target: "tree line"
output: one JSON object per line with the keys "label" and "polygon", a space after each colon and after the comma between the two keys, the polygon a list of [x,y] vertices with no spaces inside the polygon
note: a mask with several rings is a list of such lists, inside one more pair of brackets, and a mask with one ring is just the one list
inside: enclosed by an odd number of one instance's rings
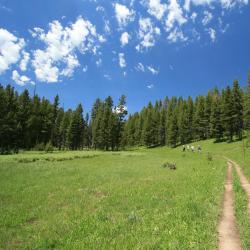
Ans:
{"label": "tree line", "polygon": [[129,146],[146,146],[150,147],[167,145],[173,147],[191,142],[195,140],[201,140],[212,138],[217,142],[224,140],[231,141],[235,138],[241,140],[243,136],[243,131],[247,131],[250,139],[250,71],[247,88],[241,89],[236,79],[233,84],[220,91],[216,88],[212,89],[205,95],[197,96],[194,100],[191,96],[186,99],[174,97],[156,101],[153,105],[151,102],[139,112],[129,115],[127,121],[126,98],[123,94],[120,98],[116,107],[110,96],[103,100],[98,98],[94,103],[90,114],[84,115],[82,104],[78,105],[75,110],[70,109],[66,111],[60,107],[58,94],[51,103],[47,98],[41,98],[36,94],[31,96],[27,89],[19,94],[10,84],[5,87],[0,85],[0,154],[16,152],[20,149],[31,150],[29,149],[43,150],[47,145],[62,150],[77,150],[87,148],[106,150],[117,150]]}
{"label": "tree line", "polygon": [[181,144],[186,144],[195,141],[214,138],[216,143],[225,140],[231,142],[235,138],[239,140],[243,139],[243,131],[247,131],[250,138],[250,73],[249,71],[248,84],[245,89],[240,88],[238,81],[235,80],[232,87],[228,86],[220,91],[216,88],[212,89],[205,95],[197,96],[194,100],[191,96],[186,99],[174,97],[170,98],[166,97],[165,100],[156,101],[154,105],[151,102],[139,112],[129,116],[124,128],[123,144],[131,146],[144,145],[150,147],[167,145],[171,147],[175,147]]}

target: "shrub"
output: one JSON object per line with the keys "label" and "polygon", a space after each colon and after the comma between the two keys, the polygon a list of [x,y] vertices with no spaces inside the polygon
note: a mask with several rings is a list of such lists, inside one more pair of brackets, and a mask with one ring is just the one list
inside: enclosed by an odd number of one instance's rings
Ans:
{"label": "shrub", "polygon": [[50,153],[54,151],[54,149],[50,140],[46,145],[45,147],[45,151],[46,153]]}
{"label": "shrub", "polygon": [[33,149],[35,151],[44,151],[45,150],[45,146],[44,143],[40,143],[36,145],[35,146]]}

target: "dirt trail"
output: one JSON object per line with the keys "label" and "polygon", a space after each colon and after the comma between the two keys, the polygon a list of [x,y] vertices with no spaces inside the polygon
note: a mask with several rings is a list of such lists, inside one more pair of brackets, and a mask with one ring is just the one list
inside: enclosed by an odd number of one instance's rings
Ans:
{"label": "dirt trail", "polygon": [[238,174],[240,181],[241,185],[245,192],[248,197],[248,204],[247,211],[249,215],[250,213],[250,184],[248,180],[242,172],[241,167],[235,162],[231,161],[234,166],[235,166],[237,174]]}
{"label": "dirt trail", "polygon": [[222,214],[220,220],[218,229],[219,235],[219,250],[238,250],[242,249],[239,234],[237,229],[235,216],[234,213],[234,199],[232,183],[232,165],[229,161],[228,163],[228,167],[226,180],[225,185],[224,199],[223,201]]}

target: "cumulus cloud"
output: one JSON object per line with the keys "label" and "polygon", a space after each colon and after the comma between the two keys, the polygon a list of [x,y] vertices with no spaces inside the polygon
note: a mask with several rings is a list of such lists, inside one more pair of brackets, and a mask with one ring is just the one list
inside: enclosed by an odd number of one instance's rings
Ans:
{"label": "cumulus cloud", "polygon": [[0,28],[0,74],[4,73],[4,72],[10,68],[10,66],[18,62],[20,58],[21,54],[21,52],[23,49],[25,45],[25,43],[24,39],[20,38],[17,37],[5,29]]}
{"label": "cumulus cloud", "polygon": [[37,28],[34,29],[32,35],[34,37],[38,37],[45,45],[45,49],[38,49],[34,51],[33,56],[32,64],[34,68],[37,79],[42,82],[58,82],[61,75],[68,77],[72,75],[76,67],[78,67],[79,63],[76,52],[78,51],[83,54],[89,52],[96,53],[97,46],[95,45],[98,40],[100,43],[100,37],[97,33],[94,25],[80,16],[76,21],[76,22],[67,27],[64,28],[59,21],[53,21],[49,26],[49,30],[46,34],[43,29]]}
{"label": "cumulus cloud", "polygon": [[183,32],[180,30],[176,28],[172,31],[171,31],[167,38],[171,43],[176,43],[174,42],[180,41],[184,42],[188,40],[188,38],[184,36]]}
{"label": "cumulus cloud", "polygon": [[21,86],[23,86],[27,84],[29,81],[30,83],[30,78],[28,78],[28,77],[24,75],[20,75],[15,69],[12,73],[12,80],[16,82],[15,83]]}
{"label": "cumulus cloud", "polygon": [[126,66],[126,62],[124,53],[119,53],[119,65],[121,68],[125,68]]}
{"label": "cumulus cloud", "polygon": [[148,83],[147,88],[150,89],[154,88],[154,84],[149,84]]}
{"label": "cumulus cloud", "polygon": [[115,3],[114,6],[115,10],[116,18],[120,27],[126,26],[128,23],[134,20],[135,13],[134,11],[129,9],[124,5],[117,3]]}
{"label": "cumulus cloud", "polygon": [[124,32],[124,34],[123,32],[120,38],[121,45],[124,46],[128,44],[130,38],[130,34],[129,36],[128,32]]}
{"label": "cumulus cloud", "polygon": [[213,17],[212,13],[208,11],[204,11],[204,18],[202,20],[202,24],[205,26],[211,21]]}
{"label": "cumulus cloud", "polygon": [[216,38],[216,32],[213,28],[209,28],[208,31],[208,33],[210,37],[212,42],[215,42]]}
{"label": "cumulus cloud", "polygon": [[153,16],[154,16],[159,20],[161,20],[162,19],[164,15],[167,10],[167,4],[161,3],[161,0],[144,0],[143,3],[143,4],[147,6],[148,10],[148,13]]}
{"label": "cumulus cloud", "polygon": [[22,55],[23,56],[20,62],[20,65],[19,66],[22,71],[26,71],[27,70],[27,66],[30,60],[30,54],[24,51],[23,50]]}
{"label": "cumulus cloud", "polygon": [[145,68],[143,64],[140,62],[139,62],[136,67],[135,66],[136,71],[145,72]]}
{"label": "cumulus cloud", "polygon": [[150,72],[154,75],[155,75],[159,74],[159,70],[156,69],[151,66],[149,66],[147,67]]}
{"label": "cumulus cloud", "polygon": [[168,31],[174,27],[175,23],[181,26],[188,21],[187,20],[185,17],[184,17],[182,8],[181,7],[177,1],[178,0],[170,0],[168,7],[168,14],[166,22],[165,21],[167,31]]}
{"label": "cumulus cloud", "polygon": [[136,48],[139,52],[140,51],[144,48],[154,47],[156,40],[156,36],[161,34],[161,32],[159,28],[154,26],[150,18],[140,18],[139,23],[139,31],[138,36],[141,41],[140,42],[137,46]]}

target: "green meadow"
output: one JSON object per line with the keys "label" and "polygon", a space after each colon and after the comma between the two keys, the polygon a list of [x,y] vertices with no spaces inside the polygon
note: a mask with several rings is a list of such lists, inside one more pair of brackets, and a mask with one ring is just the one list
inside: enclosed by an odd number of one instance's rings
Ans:
{"label": "green meadow", "polygon": [[[241,164],[244,173],[250,178],[250,149],[243,150],[243,142],[213,144],[211,141],[203,141],[202,146],[202,153],[182,152],[182,148],[170,149],[166,147],[150,149],[142,148],[120,152],[85,151],[44,153],[34,152],[24,152],[17,155],[0,156],[0,249],[217,249],[218,244],[217,225],[220,214],[224,188],[224,183],[227,165],[223,156],[227,156]],[[237,202],[236,213],[244,249],[250,249],[249,218],[245,212],[247,200],[235,173],[234,184],[235,194]],[[165,162],[176,163],[177,169],[173,170],[163,167]]]}

